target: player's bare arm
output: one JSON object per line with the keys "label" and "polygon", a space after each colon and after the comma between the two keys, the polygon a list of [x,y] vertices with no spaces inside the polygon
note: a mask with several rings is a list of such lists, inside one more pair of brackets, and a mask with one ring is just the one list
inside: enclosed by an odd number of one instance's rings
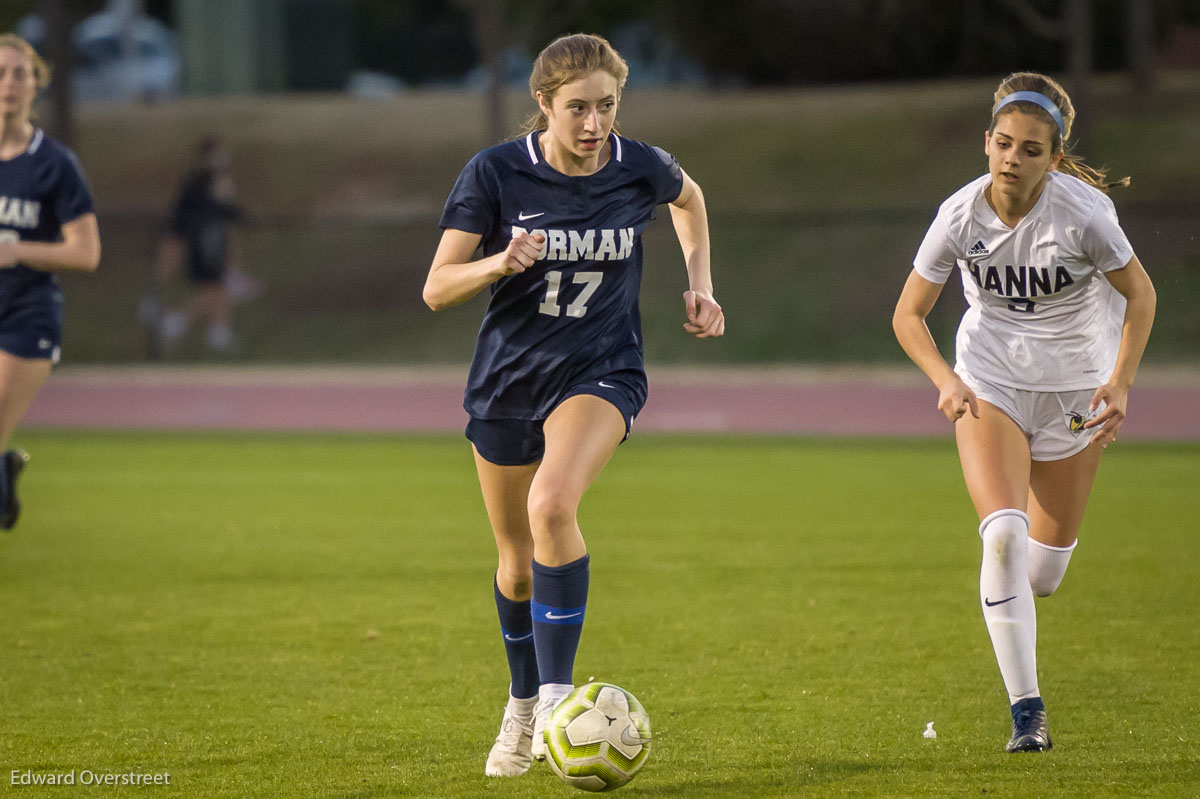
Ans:
{"label": "player's bare arm", "polygon": [[434,258],[423,292],[423,299],[431,309],[436,311],[455,306],[468,301],[486,287],[502,277],[523,272],[536,262],[545,245],[545,238],[542,234],[518,233],[502,253],[474,261],[470,260],[481,242],[481,235],[454,229],[445,229]]}
{"label": "player's bare arm", "polygon": [[10,267],[18,263],[43,271],[61,271],[90,272],[95,271],[99,264],[101,251],[98,224],[94,214],[88,213],[62,225],[62,242],[42,242],[8,241],[0,242],[0,268]]}
{"label": "player's bare arm", "polygon": [[970,411],[974,417],[979,418],[977,399],[940,353],[926,323],[926,319],[940,295],[943,285],[924,279],[914,269],[910,274],[894,312],[893,327],[898,340],[904,350],[939,390],[938,408],[952,423]]}
{"label": "player's bare arm", "polygon": [[681,192],[669,206],[674,227],[684,255],[689,278],[689,290],[684,293],[685,311],[688,317],[683,329],[699,338],[723,336],[725,325],[723,311],[714,298],[711,274],[711,255],[707,216],[703,194],[698,185],[684,172]]}
{"label": "player's bare arm", "polygon": [[1086,424],[1085,428],[1102,427],[1094,439],[1104,447],[1116,438],[1127,412],[1127,396],[1133,382],[1150,334],[1156,309],[1156,293],[1151,280],[1135,255],[1124,268],[1105,273],[1105,277],[1126,300],[1126,306],[1115,368],[1108,382],[1097,389],[1090,404],[1093,410],[1104,404],[1104,410]]}

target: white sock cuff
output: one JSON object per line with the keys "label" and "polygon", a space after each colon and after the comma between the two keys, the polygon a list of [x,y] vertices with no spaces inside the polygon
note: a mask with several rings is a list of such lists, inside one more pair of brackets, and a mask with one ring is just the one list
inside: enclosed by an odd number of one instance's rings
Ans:
{"label": "white sock cuff", "polygon": [[510,693],[508,703],[509,709],[522,715],[527,715],[531,714],[539,699],[538,694],[528,698],[518,698],[512,695],[510,686]]}
{"label": "white sock cuff", "polygon": [[1022,520],[1027,531],[1030,525],[1030,520],[1027,514],[1023,511],[1013,508],[1007,508],[995,511],[987,516],[980,522],[979,529],[979,534],[982,539],[986,527],[994,521],[1005,516],[1016,516]]}
{"label": "white sock cuff", "polygon": [[1066,547],[1057,547],[1042,543],[1031,537],[1029,540],[1029,546],[1035,546],[1041,549],[1049,552],[1068,553],[1072,552],[1078,544],[1078,539],[1070,545]]}

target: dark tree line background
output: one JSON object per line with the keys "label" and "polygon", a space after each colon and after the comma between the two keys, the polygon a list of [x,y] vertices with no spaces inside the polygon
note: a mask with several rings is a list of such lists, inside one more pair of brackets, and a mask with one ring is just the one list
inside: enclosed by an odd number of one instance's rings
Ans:
{"label": "dark tree line background", "polygon": [[992,73],[1011,64],[1013,53],[1021,53],[1029,68],[1062,71],[1077,27],[1086,24],[1091,68],[1105,70],[1132,68],[1131,29],[1139,16],[1150,23],[1149,37],[1160,43],[1179,24],[1200,24],[1200,3],[1195,0],[930,0],[688,0],[452,0],[354,0],[359,29],[357,51],[362,65],[414,82],[453,79],[482,62],[481,49],[471,15],[489,13],[501,19],[504,27],[488,34],[531,55],[554,36],[569,31],[596,32],[611,36],[633,23],[642,22],[655,30],[659,46],[671,46],[700,66],[711,82],[734,80],[750,85],[770,86],[812,83],[895,80]]}
{"label": "dark tree line background", "polygon": [[[297,4],[340,3],[351,19],[352,47],[358,67],[391,74],[411,84],[456,81],[486,61],[486,50],[515,48],[528,56],[562,32],[587,31],[612,36],[638,23],[655,33],[648,47],[669,47],[694,62],[713,83],[733,81],[756,87],[813,83],[898,80],[991,73],[1007,67],[1018,52],[1030,68],[1059,71],[1069,68],[1065,60],[1080,10],[1086,11],[1091,68],[1102,70],[1132,69],[1131,33],[1139,15],[1151,26],[1146,36],[1158,44],[1178,25],[1200,25],[1200,0],[842,0],[598,0],[288,0]],[[9,0],[0,16],[0,27],[7,29],[26,12],[51,9],[75,20],[104,8],[104,0]],[[172,24],[174,0],[142,0],[147,12]]]}
{"label": "dark tree line background", "polygon": [[[352,68],[385,73],[413,86],[460,82],[469,75],[484,83],[493,127],[502,120],[503,83],[523,83],[531,56],[552,38],[565,32],[587,31],[607,35],[628,56],[643,63],[669,57],[684,79],[712,86],[772,86],[923,79],[1011,72],[1018,54],[1020,68],[1047,71],[1067,79],[1078,106],[1086,107],[1093,71],[1131,72],[1140,94],[1153,90],[1156,54],[1172,32],[1182,26],[1200,27],[1200,0],[802,0],[549,0],[282,0],[292,17],[320,6],[325,17],[333,13],[349,42],[339,41],[338,53],[348,53]],[[104,8],[105,0],[7,0],[0,9],[0,29],[8,29],[23,15],[37,10],[50,23],[51,62],[70,62],[69,31],[73,23]],[[57,134],[70,142],[69,74],[60,68],[53,89]],[[173,25],[178,0],[140,0],[146,12]],[[320,75],[320,50],[306,50],[293,58]],[[332,76],[328,88],[340,88],[343,78]]]}

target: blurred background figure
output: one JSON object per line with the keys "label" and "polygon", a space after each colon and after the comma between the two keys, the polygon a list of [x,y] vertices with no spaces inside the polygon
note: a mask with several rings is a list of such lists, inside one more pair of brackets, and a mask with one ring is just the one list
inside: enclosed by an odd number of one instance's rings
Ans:
{"label": "blurred background figure", "polygon": [[[236,203],[231,154],[222,139],[214,136],[203,139],[198,145],[195,166],[182,183],[171,217],[169,229],[159,245],[150,291],[143,298],[139,311],[141,320],[152,328],[159,354],[172,354],[194,322],[206,322],[205,345],[212,352],[225,355],[237,353],[237,340],[233,330],[232,309],[235,302],[255,298],[260,292],[259,283],[240,268],[234,227],[244,220],[244,214]],[[181,263],[185,263],[190,292],[179,307],[164,310],[162,303],[171,278],[178,270]]]}

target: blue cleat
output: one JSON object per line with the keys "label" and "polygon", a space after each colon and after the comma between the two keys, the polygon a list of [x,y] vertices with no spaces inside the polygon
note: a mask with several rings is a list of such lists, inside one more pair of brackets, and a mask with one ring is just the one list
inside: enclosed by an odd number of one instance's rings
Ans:
{"label": "blue cleat", "polygon": [[20,504],[16,492],[16,485],[17,479],[29,458],[28,454],[20,450],[10,449],[0,455],[0,489],[3,502],[0,508],[0,529],[9,530],[15,526],[20,512]]}
{"label": "blue cleat", "polygon": [[1036,697],[1022,700],[1012,705],[1013,729],[1012,736],[1004,750],[1009,753],[1024,752],[1039,752],[1051,749],[1052,744],[1048,729],[1048,720],[1041,697]]}

